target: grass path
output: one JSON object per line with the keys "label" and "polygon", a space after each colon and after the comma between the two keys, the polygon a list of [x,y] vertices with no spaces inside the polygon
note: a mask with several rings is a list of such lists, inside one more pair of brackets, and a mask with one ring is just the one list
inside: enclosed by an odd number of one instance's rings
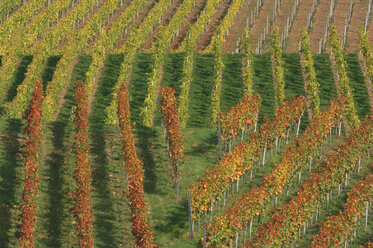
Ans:
{"label": "grass path", "polygon": [[362,72],[357,54],[348,54],[344,56],[347,64],[347,74],[350,80],[350,86],[353,91],[353,96],[356,109],[360,120],[364,120],[366,115],[370,115],[370,108],[369,97],[367,89],[363,72]]}
{"label": "grass path", "polygon": [[92,103],[92,111],[89,118],[90,129],[91,153],[92,161],[91,165],[92,177],[92,196],[94,236],[95,247],[131,247],[132,240],[130,216],[130,212],[127,203],[127,197],[122,193],[125,189],[124,176],[124,171],[122,167],[123,160],[122,160],[119,135],[117,126],[107,126],[105,123],[105,110],[111,102],[112,93],[112,89],[116,82],[119,75],[120,65],[123,60],[123,54],[108,56],[104,64],[101,75],[97,83],[98,87]]}
{"label": "grass path", "polygon": [[259,55],[253,55],[253,92],[256,94],[260,94],[262,99],[259,114],[259,123],[261,123],[266,114],[270,119],[274,117],[275,109],[275,103],[274,101],[275,97],[273,81],[272,75],[271,54],[263,54]]}
{"label": "grass path", "polygon": [[331,62],[328,55],[326,54],[313,54],[315,71],[316,73],[317,80],[319,84],[320,107],[320,111],[326,110],[328,106],[331,99],[338,97],[337,90],[334,81],[334,75],[332,71],[331,64]]}
{"label": "grass path", "polygon": [[187,127],[202,127],[206,128],[210,127],[211,117],[211,105],[212,89],[212,85],[213,63],[214,59],[213,55],[209,54],[200,54],[196,53],[195,58],[193,72],[193,77],[190,88],[189,99],[189,112],[190,116],[187,123]]}
{"label": "grass path", "polygon": [[225,66],[223,73],[222,85],[221,100],[220,106],[222,112],[226,112],[232,107],[239,103],[243,95],[243,78],[242,73],[241,54],[225,54],[223,58],[223,62]]}
{"label": "grass path", "polygon": [[[290,101],[294,97],[302,96],[306,96],[304,85],[304,80],[302,74],[302,69],[300,61],[300,55],[297,53],[290,54],[283,54],[284,68],[285,91],[286,100]],[[304,131],[309,124],[308,111],[305,109],[304,115],[302,117],[300,128],[301,131]]]}

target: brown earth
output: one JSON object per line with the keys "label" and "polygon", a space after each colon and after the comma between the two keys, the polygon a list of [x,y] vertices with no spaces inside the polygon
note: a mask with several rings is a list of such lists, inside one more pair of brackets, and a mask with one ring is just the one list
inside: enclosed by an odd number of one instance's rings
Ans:
{"label": "brown earth", "polygon": [[346,19],[348,16],[350,8],[350,0],[338,0],[334,11],[333,20],[331,23],[331,25],[335,25],[336,26],[337,36],[341,42],[342,40],[343,42],[344,28],[346,23]]}
{"label": "brown earth", "polygon": [[286,53],[297,53],[299,50],[299,41],[301,40],[301,36],[302,28],[307,26],[307,18],[311,10],[313,3],[313,1],[304,1],[304,0],[300,2],[298,11],[295,18],[291,29],[290,30],[288,38],[289,38],[289,44],[286,49]]}
{"label": "brown earth", "polygon": [[216,29],[223,19],[228,12],[228,10],[233,0],[222,0],[219,5],[219,6],[216,10],[207,26],[206,31],[201,35],[199,40],[196,45],[196,51],[199,52],[203,51],[209,44],[211,42],[212,36],[216,33]]}
{"label": "brown earth", "polygon": [[201,12],[204,8],[206,4],[207,0],[197,0],[196,5],[191,11],[186,19],[184,23],[180,29],[178,34],[171,42],[171,44],[168,50],[169,52],[172,50],[176,50],[186,35],[188,26],[189,24],[192,25],[196,22]]}
{"label": "brown earth", "polygon": [[[290,18],[291,13],[294,2],[294,0],[282,0],[282,2],[280,10],[277,14],[275,18],[274,24],[268,34],[271,34],[274,27],[279,27],[279,32],[280,38],[285,29],[286,25],[288,16]],[[265,52],[271,52],[271,46],[267,47],[269,48],[264,47],[263,50]],[[271,35],[269,35],[268,38],[270,40]],[[292,29],[288,30],[291,31],[291,30]]]}
{"label": "brown earth", "polygon": [[150,49],[154,42],[158,33],[160,25],[167,25],[172,17],[175,13],[179,7],[181,3],[180,1],[173,1],[171,4],[171,5],[167,10],[165,14],[163,15],[159,26],[158,24],[154,29],[154,31],[150,34],[145,42],[142,46],[140,50],[143,50]]}
{"label": "brown earth", "polygon": [[365,18],[367,13],[368,3],[370,3],[366,0],[355,0],[355,3],[351,19],[351,22],[347,33],[347,37],[345,49],[347,53],[357,52],[359,40],[359,35],[358,30],[360,26],[364,26],[365,22]]}
{"label": "brown earth", "polygon": [[272,32],[271,27],[272,14],[273,15],[274,0],[270,0],[268,1],[264,1],[264,3],[262,7],[262,9],[259,13],[258,18],[257,16],[256,21],[252,27],[251,31],[252,47],[253,52],[255,52],[258,43],[258,39],[260,39],[260,36],[266,26],[266,19],[268,16],[269,22],[268,26],[269,25],[268,31],[269,37]]}
{"label": "brown earth", "polygon": [[315,12],[314,20],[315,20],[312,24],[310,34],[309,32],[311,51],[314,53],[318,53],[319,49],[319,43],[321,39],[323,39],[326,28],[327,20],[330,8],[330,5],[331,1],[329,0],[327,1],[320,1],[317,6]]}
{"label": "brown earth", "polygon": [[277,15],[275,19],[274,26],[275,27],[279,27],[279,32],[281,38],[281,33],[285,31],[287,20],[288,16],[290,20],[290,17],[291,13],[294,2],[294,0],[282,0],[282,3],[281,8]]}
{"label": "brown earth", "polygon": [[237,41],[243,37],[243,33],[245,28],[246,28],[246,18],[250,18],[250,14],[254,9],[256,5],[256,1],[245,0],[234,21],[232,25],[229,29],[229,32],[225,39],[225,43],[223,45],[223,53],[232,53],[236,52],[236,49]]}

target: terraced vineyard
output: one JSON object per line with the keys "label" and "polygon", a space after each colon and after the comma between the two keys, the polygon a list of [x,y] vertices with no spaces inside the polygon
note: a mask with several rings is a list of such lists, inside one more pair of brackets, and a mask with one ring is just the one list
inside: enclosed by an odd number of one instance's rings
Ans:
{"label": "terraced vineyard", "polygon": [[0,247],[282,247],[372,247],[373,237],[373,161],[371,156],[373,141],[372,89],[373,71],[371,8],[372,1],[323,1],[173,0],[66,0],[62,1],[4,0],[0,2],[0,183]]}

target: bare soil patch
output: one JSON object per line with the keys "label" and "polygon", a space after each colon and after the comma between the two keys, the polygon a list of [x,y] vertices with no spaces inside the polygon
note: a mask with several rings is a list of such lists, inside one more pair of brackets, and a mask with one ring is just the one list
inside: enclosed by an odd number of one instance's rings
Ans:
{"label": "bare soil patch", "polygon": [[311,51],[314,53],[318,53],[319,49],[319,43],[322,38],[323,40],[325,29],[326,29],[327,19],[330,8],[330,2],[332,1],[320,1],[316,8],[315,12],[314,21],[312,22],[311,31],[309,35],[310,37],[310,41]]}
{"label": "bare soil patch", "polygon": [[234,21],[232,25],[229,29],[228,35],[226,36],[225,40],[226,40],[224,44],[223,45],[223,53],[233,53],[236,51],[237,41],[242,38],[244,31],[246,27],[246,19],[250,17],[249,13],[254,10],[254,9],[256,5],[256,1],[245,0]]}
{"label": "bare soil patch", "polygon": [[348,16],[350,8],[350,0],[338,0],[336,5],[333,17],[333,21],[331,24],[331,25],[335,25],[336,27],[337,34],[340,40],[343,41],[344,29],[346,23],[346,19]]}
{"label": "bare soil patch", "polygon": [[263,5],[261,10],[253,26],[252,27],[251,31],[252,45],[252,49],[254,53],[258,42],[258,40],[263,32],[263,31],[266,26],[266,19],[268,16],[269,22],[269,27],[268,34],[271,34],[272,30],[270,25],[271,23],[274,5],[274,0],[270,0],[268,1],[264,1],[264,5]]}
{"label": "bare soil patch", "polygon": [[299,50],[299,41],[301,40],[301,36],[302,28],[306,26],[307,24],[307,19],[312,7],[313,3],[313,1],[301,1],[298,11],[289,34],[289,44],[285,51],[288,53],[297,53]]}
{"label": "bare soil patch", "polygon": [[351,21],[348,32],[347,33],[347,39],[345,49],[347,53],[357,52],[358,48],[359,38],[358,30],[360,26],[364,26],[369,2],[360,0],[355,0],[355,3],[351,19]]}

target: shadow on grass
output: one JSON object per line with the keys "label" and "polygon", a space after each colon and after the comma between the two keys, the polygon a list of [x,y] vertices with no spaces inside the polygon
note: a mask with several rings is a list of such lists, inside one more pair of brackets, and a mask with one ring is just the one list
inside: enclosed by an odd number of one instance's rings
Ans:
{"label": "shadow on grass", "polygon": [[12,84],[7,92],[5,100],[8,101],[12,101],[12,99],[16,96],[17,92],[17,87],[22,83],[25,78],[25,74],[27,70],[29,64],[32,62],[33,56],[24,56],[21,60],[21,61],[18,67],[14,76],[14,80],[12,83]]}
{"label": "shadow on grass", "polygon": [[156,182],[157,180],[155,164],[155,160],[152,153],[151,145],[152,141],[156,138],[156,131],[151,128],[139,125],[136,128],[136,136],[138,137],[138,141],[136,142],[137,148],[137,153],[138,157],[142,159],[144,171],[144,192],[150,194],[157,192]]}
{"label": "shadow on grass", "polygon": [[58,56],[52,56],[48,58],[46,66],[44,67],[41,80],[42,80],[43,88],[44,92],[46,91],[47,83],[51,81],[54,73],[56,69],[56,66],[58,62],[61,58],[62,56],[60,55]]}
{"label": "shadow on grass", "polygon": [[109,162],[110,152],[106,148],[110,147],[112,143],[110,137],[110,133],[118,135],[116,127],[112,129],[105,124],[105,109],[109,106],[112,99],[112,90],[116,82],[119,75],[120,65],[123,60],[123,55],[112,55],[108,56],[104,63],[101,76],[98,82],[98,85],[92,105],[92,112],[89,117],[90,129],[91,153],[93,157],[91,166],[92,174],[92,203],[94,210],[94,227],[95,245],[98,247],[118,247],[117,238],[119,231],[116,227],[117,223],[117,214],[115,210],[115,199],[112,194],[112,188],[110,175],[114,173],[113,166],[118,166]]}
{"label": "shadow on grass", "polygon": [[185,232],[189,227],[188,205],[188,201],[185,197],[180,203],[176,205],[168,211],[165,218],[163,223],[159,223],[154,226],[156,232],[160,232],[169,235],[170,237],[177,238],[178,238],[186,233]]}
{"label": "shadow on grass", "polygon": [[61,247],[62,245],[60,238],[61,234],[61,226],[64,218],[62,214],[65,206],[63,204],[64,192],[62,191],[62,187],[65,183],[61,174],[61,170],[64,166],[65,160],[66,160],[65,156],[69,151],[64,145],[67,133],[66,129],[67,127],[67,123],[63,121],[57,121],[51,124],[52,139],[52,143],[53,147],[48,159],[46,162],[48,165],[50,172],[50,180],[48,180],[48,192],[50,203],[50,207],[48,211],[47,218],[47,222],[48,232],[50,239],[46,241],[47,245],[50,247]]}
{"label": "shadow on grass", "polygon": [[[74,136],[74,126],[72,120],[71,110],[75,103],[74,95],[75,80],[81,78],[84,72],[88,67],[91,59],[87,56],[80,56],[79,61],[74,68],[70,84],[64,97],[64,103],[59,113],[56,121],[51,123],[49,127],[51,135],[51,150],[46,161],[48,170],[49,177],[47,181],[48,206],[45,223],[48,237],[44,237],[39,241],[47,247],[54,247],[73,246],[71,238],[74,232],[73,219],[73,214],[71,210],[75,203],[71,194],[75,187],[75,182],[73,178],[75,164],[74,163],[74,154],[72,154],[72,148]],[[43,80],[51,80],[52,72],[46,67]],[[50,58],[48,63],[50,67],[59,61],[60,57],[55,56]],[[52,67],[50,70],[54,70]]]}
{"label": "shadow on grass", "polygon": [[[210,135],[206,138],[201,140],[201,142],[197,145],[192,146],[191,151],[186,152],[185,154],[188,155],[201,155],[205,154],[210,151],[214,149],[215,149],[218,144],[218,140],[217,135],[212,133],[211,135]],[[224,150],[224,147],[223,148]]]}
{"label": "shadow on grass", "polygon": [[1,163],[0,170],[0,197],[1,201],[0,206],[0,247],[9,247],[10,238],[9,234],[11,230],[12,226],[11,227],[12,210],[17,202],[16,189],[20,184],[19,175],[19,170],[21,170],[20,156],[22,144],[19,139],[20,134],[23,132],[23,126],[21,120],[15,119],[13,120],[7,120],[5,124],[5,131],[2,138],[2,156],[0,162]]}

